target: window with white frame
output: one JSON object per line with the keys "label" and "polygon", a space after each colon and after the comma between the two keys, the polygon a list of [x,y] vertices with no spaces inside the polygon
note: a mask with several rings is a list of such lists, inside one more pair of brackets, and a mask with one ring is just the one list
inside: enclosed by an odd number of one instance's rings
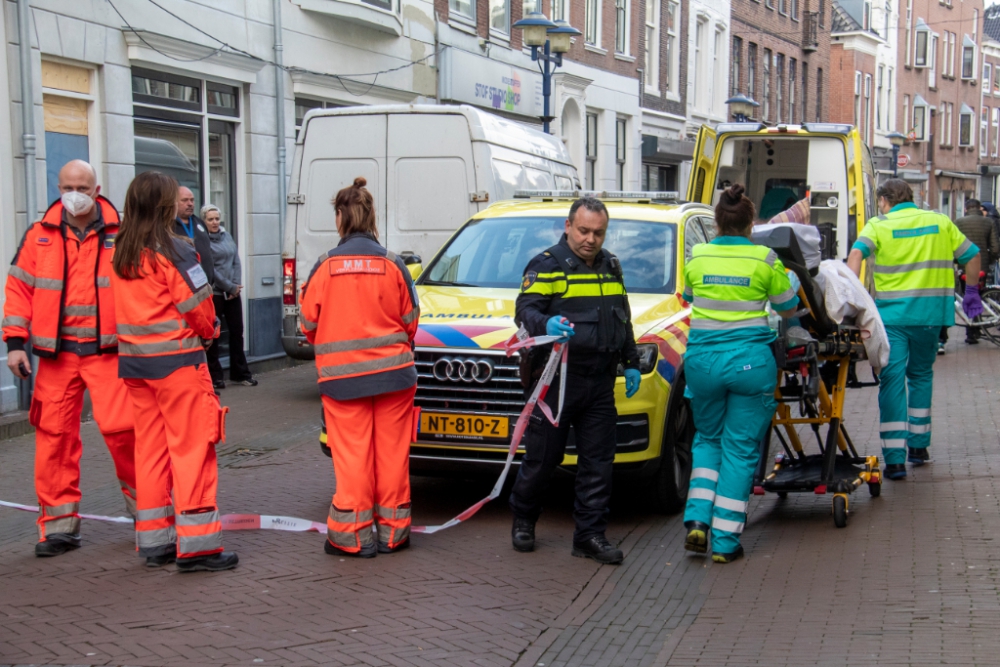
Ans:
{"label": "window with white frame", "polygon": [[943,146],[948,146],[948,102],[942,102],[938,109],[938,145]]}
{"label": "window with white frame", "polygon": [[883,128],[882,121],[882,111],[884,107],[883,95],[884,91],[884,65],[879,65],[877,71],[876,94],[875,126],[877,130],[881,130]]}
{"label": "window with white frame", "polygon": [[905,64],[907,67],[911,66],[911,56],[913,52],[912,35],[912,0],[906,0],[905,21]]}
{"label": "window with white frame", "polygon": [[979,13],[978,9],[973,9],[972,34],[972,40],[974,43],[978,43],[978,31]]}
{"label": "window with white frame", "polygon": [[886,83],[886,128],[888,132],[895,131],[895,106],[892,86],[894,78],[894,68],[888,67],[888,75]]}
{"label": "window with white frame", "polygon": [[963,103],[960,109],[959,138],[959,146],[964,147],[972,146],[974,141],[973,133],[974,111],[971,107]]}
{"label": "window with white frame", "polygon": [[941,71],[942,76],[946,76],[954,78],[955,70],[955,60],[956,38],[956,34],[945,30],[944,49],[944,63]]}
{"label": "window with white frame", "polygon": [[709,102],[710,110],[714,112],[722,106],[725,99],[723,95],[725,88],[724,81],[725,71],[723,67],[725,54],[725,33],[717,28],[714,34],[712,70],[712,79],[711,94]]}
{"label": "window with white frame", "polygon": [[822,122],[823,114],[823,108],[822,104],[823,96],[823,68],[817,68],[816,83],[817,96],[816,105],[816,122]]}
{"label": "window with white frame", "polygon": [[805,61],[801,63],[802,75],[801,104],[801,117],[800,122],[803,123],[808,122],[808,112],[807,108],[808,94],[808,65]]}
{"label": "window with white frame", "polygon": [[799,21],[799,0],[790,0],[790,15],[793,21]]}
{"label": "window with white frame", "polygon": [[962,70],[961,77],[963,80],[974,79],[976,55],[976,43],[967,35],[963,35],[962,62]]}
{"label": "window with white frame", "polygon": [[504,35],[509,35],[510,29],[510,0],[489,0],[489,10],[490,14],[489,19],[490,31]]}
{"label": "window with white frame", "polygon": [[449,0],[449,16],[456,15],[461,18],[475,20],[476,16],[476,4],[475,0]]}
{"label": "window with white frame", "polygon": [[585,43],[592,45],[599,45],[600,4],[599,0],[585,0],[585,14],[584,37]]}
{"label": "window with white frame", "polygon": [[863,4],[862,25],[863,30],[870,31],[872,28],[872,5],[871,0],[865,0]]}
{"label": "window with white frame", "polygon": [[522,5],[522,16],[526,16],[531,13],[541,13],[542,10],[541,5],[541,0],[523,0]]}
{"label": "window with white frame", "polygon": [[708,24],[706,18],[699,18],[696,23],[695,38],[694,67],[694,103],[696,108],[703,109],[707,106],[707,93],[708,84],[706,66],[707,34]]}
{"label": "window with white frame", "polygon": [[627,123],[626,119],[616,119],[616,188],[624,191],[626,182],[626,163],[627,153],[626,151]]}
{"label": "window with white frame", "polygon": [[773,10],[774,8],[773,0],[765,0],[765,7]]}
{"label": "window with white frame", "polygon": [[865,74],[864,80],[863,101],[863,113],[862,136],[867,143],[871,144],[871,106],[872,78],[870,74]]}
{"label": "window with white frame", "polygon": [[778,0],[778,10],[779,14],[783,15],[787,15],[787,0]]}
{"label": "window with white frame", "polygon": [[[58,185],[58,173],[67,161],[74,159],[97,163],[100,159],[99,151],[102,144],[99,137],[102,124],[95,108],[97,100],[97,71],[90,68],[42,59],[41,64],[44,129],[44,142],[49,158],[46,162],[47,183],[46,202],[52,202],[60,198],[61,194]],[[198,89],[192,86],[188,89],[178,86],[171,86],[161,83],[160,89],[162,93],[186,91],[176,97],[183,99],[197,99]]]}
{"label": "window with white frame", "polygon": [[953,146],[954,108],[954,103],[947,103],[947,127],[946,125],[947,143],[948,146]]}
{"label": "window with white frame", "polygon": [[752,99],[757,100],[756,80],[757,60],[757,45],[749,42],[747,54],[748,73],[747,82],[747,95]]}
{"label": "window with white frame", "polygon": [[771,120],[770,107],[771,78],[770,75],[771,69],[772,51],[769,49],[764,49],[764,56],[762,69],[763,89],[763,99],[761,103],[762,107],[762,120],[767,121]]}
{"label": "window with white frame", "polygon": [[861,106],[862,73],[859,71],[855,71],[854,94],[853,117],[853,126],[860,128]]}
{"label": "window with white frame", "polygon": [[984,94],[989,94],[992,80],[992,69],[991,64],[983,62],[981,89]]}
{"label": "window with white frame", "polygon": [[998,66],[994,67],[993,73],[993,77],[992,92],[994,96],[1000,96],[1000,63],[998,63]]}
{"label": "window with white frame", "polygon": [[789,62],[788,83],[788,120],[790,124],[795,124],[795,94],[797,83],[797,59],[791,58]]}
{"label": "window with white frame", "polygon": [[667,35],[666,44],[666,56],[664,63],[667,79],[666,86],[667,92],[677,95],[679,90],[679,74],[678,33],[681,17],[681,12],[679,0],[666,0],[666,31]]}
{"label": "window with white frame", "polygon": [[783,103],[784,73],[784,60],[785,56],[782,54],[777,54],[775,58],[775,72],[776,76],[775,97],[776,105],[777,123],[782,123],[784,114]]}
{"label": "window with white frame", "polygon": [[930,49],[931,33],[929,27],[923,20],[918,18],[914,43],[914,54],[913,63],[915,68],[925,68],[929,67],[931,63],[932,53]]}
{"label": "window with white frame", "polygon": [[645,30],[645,70],[644,75],[646,92],[659,95],[660,32],[660,0],[646,0]]}
{"label": "window with white frame", "polygon": [[882,38],[888,41],[889,37],[889,24],[892,11],[892,6],[890,2],[885,2],[883,12],[883,29],[881,35]]}
{"label": "window with white frame", "polygon": [[552,0],[551,6],[552,8],[552,14],[551,19],[554,21],[561,20],[569,22],[570,0]]}
{"label": "window with white frame", "polygon": [[586,118],[586,144],[585,187],[592,190],[596,188],[596,166],[598,151],[598,117],[596,113],[587,113]]}
{"label": "window with white frame", "polygon": [[937,53],[939,40],[938,35],[932,33],[928,57],[929,61],[928,66],[928,86],[931,88],[935,88],[937,84]]}
{"label": "window with white frame", "polygon": [[928,132],[927,123],[929,119],[929,105],[918,94],[915,99],[913,107],[912,126],[913,140],[919,142],[926,141]]}
{"label": "window with white frame", "polygon": [[991,149],[991,157],[997,158],[1000,151],[1000,107],[992,107],[992,125],[993,141]]}
{"label": "window with white frame", "polygon": [[903,128],[903,133],[909,138],[911,135],[910,117],[909,113],[910,109],[910,95],[903,95],[903,110],[902,117],[904,126]]}
{"label": "window with white frame", "polygon": [[615,51],[620,54],[628,54],[628,0],[614,0],[615,4]]}
{"label": "window with white frame", "polygon": [[989,119],[990,109],[985,105],[981,107],[980,130],[980,139],[979,154],[984,157],[987,156],[989,143]]}
{"label": "window with white frame", "polygon": [[729,96],[732,97],[740,93],[741,89],[742,41],[741,37],[732,36],[732,51],[730,63],[729,90]]}

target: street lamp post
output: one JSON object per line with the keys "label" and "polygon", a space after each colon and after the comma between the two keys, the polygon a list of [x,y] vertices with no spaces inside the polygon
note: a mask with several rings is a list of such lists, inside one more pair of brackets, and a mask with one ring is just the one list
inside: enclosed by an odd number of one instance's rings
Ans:
{"label": "street lamp post", "polygon": [[900,149],[906,139],[905,135],[897,132],[893,132],[886,135],[892,146],[892,164],[893,178],[897,177],[898,169],[898,158]]}
{"label": "street lamp post", "polygon": [[760,105],[751,98],[741,93],[734,96],[726,100],[725,104],[730,107],[730,110],[737,122],[747,122],[752,116],[754,109]]}
{"label": "street lamp post", "polygon": [[583,33],[562,20],[553,22],[539,12],[531,12],[523,19],[514,23],[513,27],[522,29],[524,44],[531,47],[532,61],[541,62],[540,70],[542,75],[543,114],[541,118],[544,132],[550,133],[550,123],[555,117],[550,114],[551,78],[554,70],[562,65],[562,54],[569,51],[572,37],[581,35]]}

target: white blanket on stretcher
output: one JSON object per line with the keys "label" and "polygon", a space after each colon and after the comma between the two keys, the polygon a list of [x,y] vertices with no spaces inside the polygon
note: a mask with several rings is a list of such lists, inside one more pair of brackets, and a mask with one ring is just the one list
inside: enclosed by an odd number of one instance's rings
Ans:
{"label": "white blanket on stretcher", "polygon": [[874,302],[857,277],[843,262],[835,260],[825,260],[820,265],[816,281],[822,290],[828,316],[840,325],[846,318],[854,318],[855,324],[861,331],[869,362],[877,373],[888,364],[890,345],[885,328]]}

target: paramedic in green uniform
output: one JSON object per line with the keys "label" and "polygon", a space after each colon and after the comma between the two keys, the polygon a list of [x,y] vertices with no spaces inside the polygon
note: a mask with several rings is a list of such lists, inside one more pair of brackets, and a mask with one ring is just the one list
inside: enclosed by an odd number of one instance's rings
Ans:
{"label": "paramedic in green uniform", "polygon": [[740,543],[753,476],[759,457],[759,443],[769,426],[776,406],[774,395],[778,374],[770,344],[776,336],[768,324],[766,304],[785,317],[792,317],[799,299],[774,251],[749,241],[756,210],[738,183],[723,192],[714,212],[718,235],[711,243],[695,245],[685,268],[685,300],[692,304],[689,341],[685,357],[685,376],[697,434],[693,446],[693,468],[684,519],[688,532],[684,548],[700,553],[707,552],[709,532],[714,562],[727,563],[744,555]]}
{"label": "paramedic in green uniform", "polygon": [[983,309],[978,289],[980,266],[979,248],[965,237],[947,216],[917,208],[909,185],[901,179],[890,179],[877,189],[878,206],[882,214],[868,221],[848,256],[848,265],[859,277],[863,259],[874,259],[875,301],[886,329],[890,344],[889,362],[880,375],[879,401],[880,427],[886,478],[898,480],[906,477],[905,460],[919,466],[931,461],[928,451],[931,438],[931,405],[933,385],[933,369],[941,326],[954,326],[954,262],[965,266],[969,279],[962,308],[970,320],[981,314]]}

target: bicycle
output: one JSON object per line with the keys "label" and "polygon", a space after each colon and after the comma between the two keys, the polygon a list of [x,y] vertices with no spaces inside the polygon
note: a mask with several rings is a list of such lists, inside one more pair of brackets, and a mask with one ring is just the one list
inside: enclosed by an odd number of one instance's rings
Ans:
{"label": "bicycle", "polygon": [[978,327],[981,334],[993,344],[1000,346],[1000,287],[994,286],[986,287],[986,272],[980,271],[979,282],[980,296],[983,307],[983,313],[970,322],[963,309],[966,278],[964,271],[957,271],[959,278],[956,282],[955,303],[956,325],[967,328]]}

